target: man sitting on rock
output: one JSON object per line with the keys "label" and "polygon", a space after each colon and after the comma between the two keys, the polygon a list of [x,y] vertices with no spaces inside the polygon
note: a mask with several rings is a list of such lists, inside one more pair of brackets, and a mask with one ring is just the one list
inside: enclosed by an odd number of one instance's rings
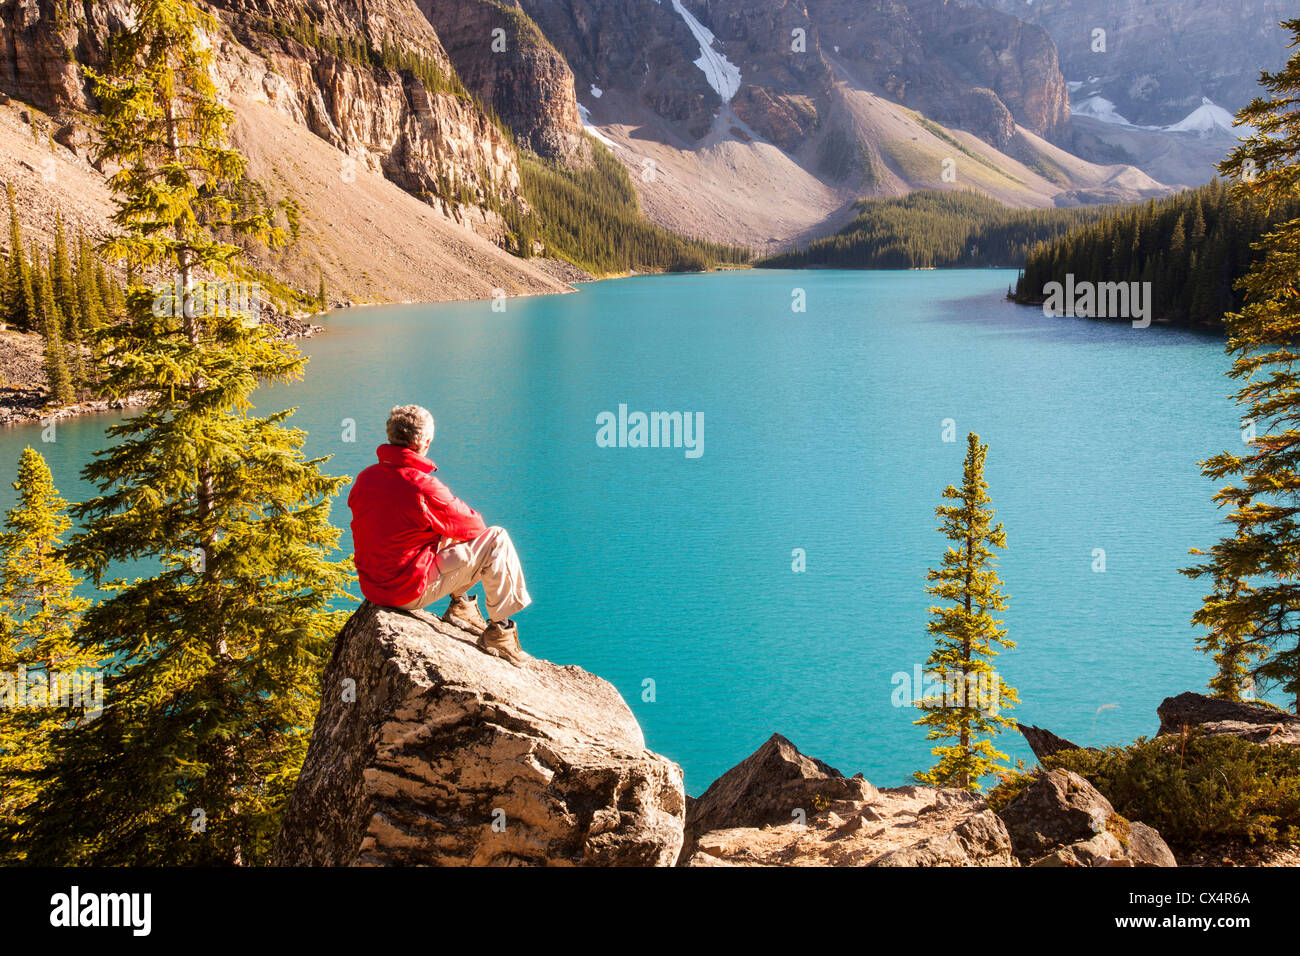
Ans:
{"label": "man sitting on rock", "polygon": [[[362,470],[349,493],[356,566],[363,595],[375,604],[407,610],[421,609],[446,596],[452,598],[442,620],[479,634],[479,646],[488,653],[519,665],[530,659],[521,649],[512,615],[531,604],[514,544],[503,527],[487,527],[481,516],[432,475],[437,466],[425,456],[434,437],[434,418],[424,407],[410,405],[393,408],[387,423],[388,443],[377,448],[379,463]],[[483,582],[490,622],[483,622],[476,600],[465,592],[479,581]]]}

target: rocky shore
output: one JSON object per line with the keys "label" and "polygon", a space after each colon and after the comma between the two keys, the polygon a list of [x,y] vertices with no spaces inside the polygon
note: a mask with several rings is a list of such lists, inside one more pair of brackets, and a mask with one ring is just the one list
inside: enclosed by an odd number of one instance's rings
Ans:
{"label": "rocky shore", "polygon": [[[686,795],[680,767],[647,749],[632,711],[611,685],[579,668],[534,659],[519,668],[478,651],[474,636],[423,612],[401,612],[364,603],[341,631],[323,679],[323,701],[304,766],[287,812],[274,859],[282,865],[471,865],[1165,867],[1180,863],[1155,828],[1123,817],[1089,781],[1069,770],[1042,771],[995,808],[982,793],[917,785],[878,789],[860,775],[848,777],[776,734],[694,799]],[[1234,704],[1228,716],[1217,701],[1191,694],[1167,700],[1160,711],[1169,727],[1202,721],[1214,732],[1260,735],[1264,709]],[[1030,743],[1047,751],[1074,746],[1042,729],[1025,728]],[[1194,865],[1233,863],[1210,848],[1185,862]],[[1293,717],[1272,711],[1274,737],[1290,731]],[[1287,849],[1250,861],[1266,865],[1286,862]]]}
{"label": "rocky shore", "polygon": [[[140,406],[146,403],[145,395],[136,395],[121,399],[101,399],[83,395],[77,402],[55,409],[48,408],[48,384],[44,367],[43,342],[39,334],[0,329],[0,426],[64,419],[81,415],[117,411]],[[280,336],[287,339],[307,338],[323,331],[323,327],[312,323],[308,317],[286,313],[267,304],[262,307],[262,320],[275,328]]]}

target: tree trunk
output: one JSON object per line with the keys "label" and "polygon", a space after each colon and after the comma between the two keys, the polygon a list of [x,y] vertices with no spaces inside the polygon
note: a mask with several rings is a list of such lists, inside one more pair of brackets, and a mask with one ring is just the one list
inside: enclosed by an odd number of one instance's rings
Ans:
{"label": "tree trunk", "polygon": [[[211,695],[222,704],[222,713],[230,713],[234,708],[228,685],[228,667],[230,656],[226,639],[220,585],[211,566],[217,531],[208,520],[215,509],[215,482],[209,463],[200,457],[197,474],[197,491],[204,602],[213,625],[210,647],[215,664],[211,676]],[[205,802],[204,812],[210,817],[219,809],[227,811],[233,817],[238,816],[238,807],[233,798],[234,782],[234,746],[228,743],[213,748],[211,757],[207,761],[208,773],[200,790]],[[192,346],[199,347],[203,325],[193,301],[194,264],[183,227],[178,221],[174,235],[178,243],[177,258],[178,276],[182,293],[181,306],[183,331]],[[183,159],[177,133],[173,102],[167,101],[166,112],[168,146],[174,161],[183,168]],[[213,845],[222,862],[242,865],[242,850],[236,839],[228,855]],[[201,372],[195,371],[190,378],[191,394],[197,394],[206,384]]]}

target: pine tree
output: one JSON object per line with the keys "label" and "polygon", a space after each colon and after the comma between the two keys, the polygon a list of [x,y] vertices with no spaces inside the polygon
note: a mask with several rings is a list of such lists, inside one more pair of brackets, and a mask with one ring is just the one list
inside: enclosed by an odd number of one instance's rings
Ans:
{"label": "pine tree", "polygon": [[106,285],[103,267],[94,254],[92,245],[84,235],[78,235],[75,280],[79,307],[88,348],[88,361],[82,365],[81,374],[82,380],[92,385],[98,380],[101,358],[100,333],[107,319],[107,301],[109,293]]}
{"label": "pine tree", "polygon": [[83,235],[79,235],[77,243],[76,266],[74,280],[79,311],[83,328],[89,331],[97,328],[103,323],[105,291],[100,286],[93,249],[88,239]]}
{"label": "pine tree", "polygon": [[917,705],[925,715],[914,722],[928,728],[927,740],[956,740],[931,751],[940,760],[928,771],[914,774],[919,783],[978,790],[982,779],[1008,758],[994,747],[993,737],[1016,722],[1002,713],[1019,701],[1016,690],[1003,682],[990,661],[1003,649],[1014,647],[994,614],[1005,609],[1006,601],[996,569],[995,550],[1007,547],[1002,523],[994,524],[984,472],[987,449],[973,432],[968,437],[961,487],[948,486],[942,496],[955,504],[936,507],[942,533],[953,543],[944,554],[941,569],[929,571],[927,593],[947,604],[931,607],[928,629],[936,644],[926,663],[926,673],[938,681],[939,693],[924,695]]}
{"label": "pine tree", "polygon": [[[1240,283],[1246,302],[1240,312],[1225,315],[1228,353],[1236,357],[1228,376],[1243,381],[1234,398],[1255,430],[1255,439],[1241,452],[1225,452],[1201,463],[1206,476],[1230,482],[1215,495],[1215,502],[1230,509],[1227,519],[1233,530],[1207,552],[1192,551],[1209,559],[1183,572],[1194,578],[1209,577],[1212,588],[1193,620],[1211,632],[1200,641],[1204,649],[1222,655],[1225,649],[1240,649],[1242,653],[1220,658],[1219,692],[1234,696],[1245,668],[1261,688],[1280,687],[1300,713],[1300,509],[1294,496],[1300,485],[1300,293],[1295,279],[1300,273],[1300,220],[1290,219],[1275,226],[1254,248],[1263,253]],[[1300,114],[1294,110],[1294,92],[1300,85],[1300,52],[1296,52],[1279,73],[1262,73],[1261,83],[1274,96],[1257,98],[1238,113],[1238,123],[1256,127],[1219,167],[1221,175],[1235,182],[1234,193],[1257,199],[1265,212],[1294,200],[1300,187]],[[1282,24],[1293,35],[1292,48],[1300,43],[1300,18]],[[1263,655],[1247,669],[1245,658]]]}
{"label": "pine tree", "polygon": [[67,360],[67,351],[62,337],[63,327],[63,318],[53,292],[53,284],[50,273],[42,268],[39,252],[34,250],[32,258],[34,278],[36,285],[38,325],[44,341],[44,365],[49,392],[49,402],[57,407],[69,404],[74,399],[74,390]]}
{"label": "pine tree", "polygon": [[73,346],[80,340],[80,315],[73,273],[69,256],[66,233],[61,212],[56,212],[55,229],[55,244],[51,259],[51,276],[54,296],[63,320],[63,340]]}
{"label": "pine tree", "polygon": [[3,295],[4,310],[3,319],[17,329],[32,330],[37,326],[35,293],[31,272],[27,264],[23,249],[22,231],[19,223],[13,186],[11,182],[6,186],[10,221],[10,254]]}
{"label": "pine tree", "polygon": [[318,311],[325,312],[328,308],[326,284],[323,269],[319,272],[319,284],[317,297]]}
{"label": "pine tree", "polygon": [[104,246],[134,274],[151,265],[177,273],[184,295],[155,307],[153,292],[136,283],[129,289],[125,320],[105,330],[109,351],[102,391],[107,395],[148,394],[149,405],[108,431],[114,443],[82,472],[101,492],[73,511],[85,527],[68,546],[69,559],[103,587],[106,573],[124,563],[147,562],[149,577],[109,584],[111,594],[87,613],[78,639],[104,648],[118,664],[104,716],[74,735],[63,748],[55,788],[43,807],[36,844],[42,863],[250,864],[266,858],[303,757],[318,700],[319,671],[341,615],[328,609],[350,580],[345,563],[329,560],[339,536],[328,520],[330,501],[347,479],[328,477],[300,451],[304,434],[285,425],[290,412],[254,417],[250,397],[257,387],[299,377],[305,361],[297,349],[245,315],[205,315],[198,271],[225,275],[239,251],[211,233],[268,235],[266,217],[240,217],[229,190],[243,176],[244,159],[226,143],[231,112],[219,102],[210,74],[211,48],[202,37],[218,31],[213,18],[184,0],[136,0],[131,28],[114,36],[107,73],[91,75],[103,113],[101,156],[119,169],[109,181],[117,194],[116,233]]}
{"label": "pine tree", "polygon": [[[19,493],[18,505],[7,513],[4,530],[0,535],[0,662],[7,673],[16,675],[22,667],[24,707],[0,707],[0,778],[5,782],[0,802],[0,863],[14,863],[24,859],[25,832],[40,801],[42,771],[54,761],[57,733],[94,717],[96,708],[92,691],[94,680],[84,683],[99,662],[73,639],[74,630],[90,602],[74,594],[78,582],[58,551],[71,523],[66,514],[67,505],[54,486],[50,470],[41,455],[28,446],[20,456],[17,481],[12,485]],[[20,679],[15,675],[15,694]]]}

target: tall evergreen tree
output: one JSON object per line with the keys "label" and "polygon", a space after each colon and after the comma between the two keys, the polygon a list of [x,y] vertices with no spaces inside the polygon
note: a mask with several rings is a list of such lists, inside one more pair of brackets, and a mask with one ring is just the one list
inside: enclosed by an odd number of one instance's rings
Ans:
{"label": "tall evergreen tree", "polygon": [[[1289,219],[1274,226],[1254,248],[1263,253],[1240,283],[1246,302],[1240,312],[1225,315],[1228,353],[1236,357],[1228,375],[1243,382],[1234,397],[1257,434],[1244,452],[1225,452],[1202,463],[1206,476],[1230,482],[1214,496],[1219,505],[1230,509],[1227,519],[1233,530],[1208,551],[1206,561],[1183,572],[1194,578],[1208,578],[1213,587],[1193,620],[1210,630],[1201,645],[1212,653],[1243,645],[1247,657],[1258,651],[1264,656],[1247,669],[1259,687],[1280,687],[1300,713],[1300,335],[1300,219]],[[1261,83],[1273,96],[1258,98],[1238,113],[1238,122],[1255,128],[1219,167],[1221,175],[1235,181],[1234,192],[1255,198],[1265,212],[1295,201],[1300,192],[1300,111],[1296,110],[1295,90],[1300,89],[1300,54],[1297,50],[1280,72],[1262,74]],[[1241,679],[1242,655],[1220,659],[1219,690],[1233,696]],[[1300,18],[1282,24],[1293,35],[1292,48],[1300,44]]]}
{"label": "tall evergreen tree", "polygon": [[199,272],[224,274],[239,251],[208,230],[267,235],[266,217],[239,217],[228,190],[243,174],[244,160],[225,140],[232,114],[219,101],[210,74],[214,19],[184,0],[136,0],[131,28],[114,36],[108,72],[92,76],[103,112],[101,156],[119,168],[110,181],[118,196],[115,236],[104,246],[135,274],[150,265],[177,273],[183,295],[155,305],[153,293],[137,284],[130,289],[124,321],[107,327],[106,395],[151,395],[144,410],[108,430],[115,443],[82,472],[101,492],[74,511],[85,527],[68,545],[69,558],[100,584],[122,562],[148,562],[148,577],[107,584],[112,594],[89,611],[77,636],[89,646],[103,646],[117,663],[104,716],[68,738],[40,819],[39,862],[249,864],[266,858],[303,757],[318,698],[318,676],[341,615],[328,609],[350,579],[345,563],[330,560],[339,538],[328,519],[330,501],[347,479],[327,476],[300,452],[304,434],[285,425],[289,411],[255,418],[250,395],[259,386],[300,376],[305,361],[297,349],[245,315],[206,315]]}
{"label": "tall evergreen tree", "polygon": [[995,735],[1016,722],[1002,713],[1018,702],[1017,690],[1002,682],[991,661],[1003,649],[1014,647],[996,614],[1007,606],[996,567],[995,550],[1007,547],[1002,523],[994,524],[984,469],[988,449],[973,432],[968,437],[961,487],[947,486],[942,498],[955,503],[936,507],[942,533],[952,542],[943,557],[940,569],[929,571],[927,593],[946,604],[930,608],[928,630],[936,644],[926,663],[926,672],[938,679],[938,695],[926,695],[917,703],[924,715],[915,722],[928,728],[927,740],[953,740],[931,751],[940,760],[928,771],[914,774],[918,781],[939,786],[978,790],[982,779],[1008,758],[994,747]]}
{"label": "tall evergreen tree", "polygon": [[37,325],[35,292],[31,273],[24,254],[22,233],[17,213],[15,193],[12,184],[6,186],[10,224],[10,255],[3,292],[3,319],[17,329],[33,330]]}
{"label": "tall evergreen tree", "polygon": [[42,268],[39,251],[34,250],[32,255],[34,279],[36,287],[38,325],[44,341],[44,366],[49,392],[49,402],[57,406],[68,405],[75,396],[63,334],[63,316],[54,295],[51,273]]}
{"label": "tall evergreen tree", "polygon": [[8,512],[0,539],[0,663],[9,675],[25,670],[22,686],[23,706],[0,706],[0,776],[5,788],[0,800],[0,863],[14,863],[24,859],[24,832],[40,799],[40,774],[54,760],[56,732],[94,718],[93,693],[81,693],[81,683],[99,663],[72,635],[89,602],[74,593],[78,582],[59,552],[63,537],[71,523],[66,515],[67,505],[54,486],[50,470],[41,455],[28,446],[20,456],[17,481],[12,485],[19,493],[19,504]]}
{"label": "tall evergreen tree", "polygon": [[62,213],[56,211],[54,248],[51,258],[51,277],[54,296],[63,320],[63,337],[65,342],[75,345],[80,339],[80,325],[79,306]]}
{"label": "tall evergreen tree", "polygon": [[100,283],[104,274],[102,263],[98,262],[90,242],[84,235],[79,235],[77,245],[76,268],[74,282],[77,294],[78,306],[89,349],[88,361],[82,364],[81,373],[82,380],[91,383],[97,382],[101,353],[97,340],[107,317],[106,301],[109,291]]}

